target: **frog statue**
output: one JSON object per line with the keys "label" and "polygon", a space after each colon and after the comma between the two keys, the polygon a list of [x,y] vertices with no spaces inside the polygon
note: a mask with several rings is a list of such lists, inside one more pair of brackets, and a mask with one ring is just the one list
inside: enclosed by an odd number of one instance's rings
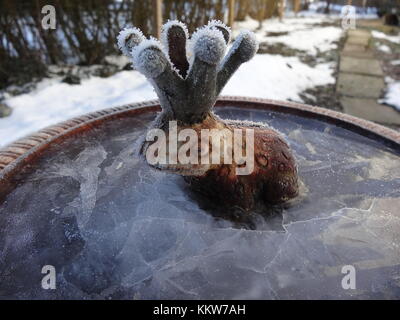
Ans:
{"label": "frog statue", "polygon": [[236,38],[225,56],[225,52],[231,37],[231,29],[219,21],[212,20],[206,25],[196,30],[189,39],[187,27],[179,21],[169,21],[163,26],[161,42],[153,38],[146,39],[142,32],[136,28],[124,28],[118,36],[118,44],[123,53],[131,58],[134,68],[145,76],[153,86],[159,99],[162,111],[158,115],[141,146],[140,152],[152,167],[182,175],[192,188],[213,200],[227,206],[237,206],[245,210],[250,210],[260,201],[270,204],[281,203],[298,196],[298,182],[296,161],[288,144],[280,133],[263,124],[246,121],[223,120],[213,113],[213,107],[221,91],[237,69],[255,55],[258,49],[258,43],[254,34],[249,31],[243,31]]}

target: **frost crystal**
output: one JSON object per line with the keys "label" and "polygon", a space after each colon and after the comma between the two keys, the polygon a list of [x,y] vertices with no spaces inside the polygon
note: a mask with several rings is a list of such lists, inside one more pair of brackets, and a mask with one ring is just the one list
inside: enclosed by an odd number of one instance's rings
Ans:
{"label": "frost crystal", "polygon": [[217,29],[214,29],[205,27],[198,30],[194,33],[192,37],[192,41],[193,51],[196,57],[203,61],[213,65],[217,64],[223,57],[225,53],[226,47],[226,43],[223,36],[222,32]]}
{"label": "frost crystal", "polygon": [[126,56],[131,57],[131,52],[133,48],[142,42],[145,38],[142,32],[137,28],[123,28],[125,29],[121,30],[117,38],[118,44],[118,46],[120,49]]}
{"label": "frost crystal", "polygon": [[258,41],[257,41],[254,33],[249,31],[243,31],[239,36],[232,47],[233,50],[240,50],[240,55],[242,59],[242,61],[246,62],[250,60],[256,53],[258,50]]}
{"label": "frost crystal", "polygon": [[241,32],[239,36],[238,36],[224,59],[221,64],[221,69],[225,64],[234,54],[238,54],[239,57],[242,62],[246,62],[250,60],[254,56],[258,50],[259,45],[254,33],[246,30]]}
{"label": "frost crystal", "polygon": [[161,41],[167,52],[169,51],[169,44],[168,37],[168,33],[171,28],[176,26],[182,29],[183,31],[187,40],[189,37],[189,33],[187,28],[185,24],[177,20],[168,20],[167,23],[164,24],[162,28],[161,39]]}
{"label": "frost crystal", "polygon": [[139,45],[133,48],[131,53],[134,64],[138,71],[139,71],[149,78],[153,78],[157,77],[162,73],[169,62],[165,56],[163,49],[160,43],[155,39],[151,39],[142,41]]}
{"label": "frost crystal", "polygon": [[212,29],[216,29],[222,32],[226,43],[228,43],[230,39],[231,33],[231,28],[225,25],[222,21],[218,20],[211,20],[207,25],[207,27]]}

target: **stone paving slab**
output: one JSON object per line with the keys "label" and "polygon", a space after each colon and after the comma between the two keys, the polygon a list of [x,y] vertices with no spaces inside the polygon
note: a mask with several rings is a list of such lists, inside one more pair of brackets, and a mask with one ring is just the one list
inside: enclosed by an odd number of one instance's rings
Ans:
{"label": "stone paving slab", "polygon": [[345,113],[368,120],[376,122],[386,124],[384,123],[391,124],[400,125],[400,113],[389,106],[383,105],[378,104],[375,99],[351,98],[352,97],[341,97],[340,100],[343,106]]}
{"label": "stone paving slab", "polygon": [[363,37],[349,36],[346,42],[348,44],[353,44],[357,45],[368,46],[370,39],[370,37]]}
{"label": "stone paving slab", "polygon": [[368,47],[363,45],[355,44],[350,44],[346,43],[343,49],[343,51],[348,52],[366,52],[368,49]]}
{"label": "stone paving slab", "polygon": [[362,59],[351,57],[341,56],[339,69],[341,73],[342,72],[354,73],[367,75],[378,76],[383,76],[382,69],[378,60],[374,59]]}
{"label": "stone paving slab", "polygon": [[342,54],[342,55],[346,56],[350,56],[358,58],[373,58],[374,56],[372,52],[368,50],[367,46],[352,44],[346,44],[343,49]]}
{"label": "stone paving slab", "polygon": [[362,37],[366,37],[370,38],[371,36],[370,32],[366,30],[362,29],[350,29],[348,32],[348,36]]}
{"label": "stone paving slab", "polygon": [[384,124],[400,125],[400,112],[389,106],[378,104],[377,100],[381,95],[385,86],[382,69],[378,60],[374,58],[373,52],[369,48],[369,44],[371,36],[370,32],[366,30],[357,29],[348,31],[348,37],[341,54],[339,70],[339,75],[337,81],[336,89],[340,96],[340,101],[345,112],[357,117]]}
{"label": "stone paving slab", "polygon": [[337,90],[339,94],[347,96],[356,97],[372,98],[377,99],[380,97],[381,93],[385,86],[383,79],[379,77],[353,74],[344,73],[340,73],[337,82]]}
{"label": "stone paving slab", "polygon": [[368,51],[362,52],[350,52],[346,51],[346,52],[343,51],[341,55],[344,56],[352,57],[356,58],[365,59],[373,59],[374,57],[373,53]]}

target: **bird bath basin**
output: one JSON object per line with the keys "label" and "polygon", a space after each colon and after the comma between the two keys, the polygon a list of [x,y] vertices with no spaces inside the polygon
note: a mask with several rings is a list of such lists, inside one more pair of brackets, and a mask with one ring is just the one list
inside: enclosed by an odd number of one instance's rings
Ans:
{"label": "bird bath basin", "polygon": [[[261,100],[225,97],[217,102],[216,113],[223,118],[262,121],[285,134],[295,154],[303,187],[299,198],[287,205],[254,210],[243,219],[235,219],[236,212],[227,213],[192,193],[180,176],[152,169],[139,159],[135,151],[139,137],[145,133],[159,108],[157,101],[110,109],[74,119],[41,131],[0,151],[0,298],[89,299],[314,299],[400,298],[400,137],[396,132],[357,118],[323,109],[302,105]],[[56,271],[56,290],[42,289],[42,268],[46,265],[54,266]],[[342,284],[344,266],[353,266],[356,273],[356,289],[343,289]]]}

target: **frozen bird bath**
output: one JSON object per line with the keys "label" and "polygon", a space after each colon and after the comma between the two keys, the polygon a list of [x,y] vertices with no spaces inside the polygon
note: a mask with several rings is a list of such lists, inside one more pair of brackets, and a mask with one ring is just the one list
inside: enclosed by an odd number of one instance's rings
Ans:
{"label": "frozen bird bath", "polygon": [[[197,30],[191,38],[192,52],[190,65],[186,53],[187,30],[181,22],[171,21],[164,26],[164,47],[154,39],[147,40],[137,28],[123,29],[118,40],[121,50],[132,58],[135,67],[150,80],[161,100],[101,111],[65,122],[18,141],[0,152],[0,298],[94,299],[176,299],[387,298],[400,298],[400,212],[400,137],[396,132],[353,117],[309,106],[243,98],[223,98],[216,102],[217,118],[211,111],[222,88],[241,64],[249,60],[257,51],[256,38],[248,31],[237,37],[226,57],[224,53],[229,40],[229,28],[216,20]],[[199,175],[196,167],[183,162],[162,164],[155,171],[138,155],[151,148],[147,142],[140,143],[150,127],[165,132],[171,128],[171,122],[177,123],[178,129],[226,129],[230,134],[237,128],[249,128],[256,122],[267,124],[275,131],[262,125],[254,129],[253,143],[255,170],[244,177],[231,173],[241,165],[240,161],[215,167],[210,165]],[[45,290],[42,286],[42,268],[49,265],[56,268],[56,290]],[[356,269],[356,289],[345,290],[342,285],[343,273],[349,265]],[[209,196],[220,195],[218,205],[192,191],[182,177],[171,172],[179,172]],[[297,173],[302,183],[299,196],[290,202],[271,205],[294,197],[299,193]],[[261,195],[266,201],[262,206],[258,202]],[[226,119],[253,122],[233,122]]]}
{"label": "frozen bird bath", "polygon": [[[205,299],[370,298],[400,298],[400,157],[400,138],[398,133],[353,117],[309,106],[263,100],[225,97],[217,102],[216,113],[222,118],[262,121],[286,135],[298,162],[299,175],[306,189],[294,203],[274,207],[267,211],[252,211],[246,220],[224,219],[222,209],[214,208],[190,191],[180,176],[154,170],[138,159],[134,151],[137,138],[144,134],[159,109],[157,101],[132,105],[101,111],[65,122],[18,141],[0,152],[0,298],[89,299],[136,299],[165,298]],[[41,268],[46,265],[54,265],[57,276],[57,290],[43,290]],[[342,266],[353,265],[356,271],[356,290],[343,290],[342,285]]]}

